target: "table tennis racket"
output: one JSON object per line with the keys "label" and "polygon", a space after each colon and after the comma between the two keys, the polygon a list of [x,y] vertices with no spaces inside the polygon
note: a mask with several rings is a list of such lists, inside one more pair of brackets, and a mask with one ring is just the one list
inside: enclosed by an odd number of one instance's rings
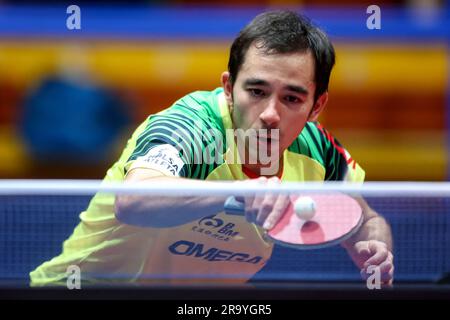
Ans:
{"label": "table tennis racket", "polygon": [[[290,196],[291,201],[282,217],[274,227],[266,233],[267,237],[278,244],[299,249],[315,249],[329,247],[340,243],[349,238],[358,231],[363,221],[362,209],[356,200],[346,194],[336,193],[319,193],[317,194],[307,194],[314,200],[315,206],[315,216],[310,220],[306,221],[299,218],[294,211],[294,202],[300,196]],[[229,197],[224,205],[225,213],[233,215],[245,215],[245,205],[234,197]]]}

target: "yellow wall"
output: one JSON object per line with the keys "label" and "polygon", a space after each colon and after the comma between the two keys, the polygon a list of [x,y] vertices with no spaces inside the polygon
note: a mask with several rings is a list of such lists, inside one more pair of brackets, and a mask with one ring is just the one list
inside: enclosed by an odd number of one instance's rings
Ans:
{"label": "yellow wall", "polygon": [[[229,48],[227,43],[138,43],[84,42],[80,44],[29,42],[25,43],[9,42],[0,42],[0,63],[1,77],[5,77],[18,84],[25,85],[55,70],[62,64],[71,64],[75,66],[84,63],[99,80],[110,85],[119,86],[189,86],[193,82],[197,87],[217,85],[220,73],[226,69]],[[386,91],[399,90],[404,91],[419,90],[433,92],[445,90],[447,75],[447,51],[444,45],[381,45],[359,44],[336,44],[337,63],[333,73],[332,88],[336,90],[351,90]]]}
{"label": "yellow wall", "polygon": [[[394,44],[336,43],[337,63],[331,78],[329,105],[321,120],[342,142],[367,170],[367,177],[372,180],[443,180],[446,176],[447,158],[445,124],[445,107],[448,60],[445,46],[438,44]],[[146,115],[165,108],[182,95],[193,90],[208,90],[220,85],[220,73],[226,69],[229,43],[176,42],[172,43],[85,41],[81,43],[51,42],[21,42],[5,41],[0,43],[0,85],[7,82],[23,94],[50,73],[63,70],[70,72],[88,71],[90,78],[104,85],[112,87],[129,95],[136,108],[136,122],[141,121]],[[0,172],[19,172],[25,161],[23,148],[17,145],[20,138],[11,139],[15,134],[12,125],[4,124],[0,134],[0,140],[7,141],[0,150]],[[9,107],[15,109],[19,108],[16,101],[11,101]]]}

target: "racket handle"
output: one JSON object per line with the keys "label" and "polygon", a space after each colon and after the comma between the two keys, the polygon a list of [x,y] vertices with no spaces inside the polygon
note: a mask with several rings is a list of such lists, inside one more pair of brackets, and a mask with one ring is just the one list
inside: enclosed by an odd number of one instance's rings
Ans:
{"label": "racket handle", "polygon": [[242,216],[245,214],[245,204],[237,200],[234,196],[229,196],[226,200],[224,204],[224,210],[226,214]]}

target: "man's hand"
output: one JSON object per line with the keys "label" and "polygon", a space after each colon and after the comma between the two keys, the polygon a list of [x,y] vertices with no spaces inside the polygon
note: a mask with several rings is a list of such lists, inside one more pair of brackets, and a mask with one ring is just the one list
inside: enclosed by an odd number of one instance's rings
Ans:
{"label": "man's hand", "polygon": [[[267,230],[272,229],[279,220],[280,220],[291,201],[289,195],[283,194],[273,194],[267,193],[262,196],[250,197],[237,197],[237,200],[245,203],[245,217],[248,222],[257,224]],[[262,185],[281,184],[281,179],[274,177],[268,179],[264,177],[259,177],[256,181]]]}
{"label": "man's hand", "polygon": [[366,273],[369,266],[374,266],[380,269],[381,283],[386,286],[391,286],[393,282],[394,269],[393,256],[392,252],[390,251],[385,243],[377,240],[369,240],[367,241],[359,241],[354,244],[350,255],[356,265],[360,268],[363,279],[366,280],[371,274]]}
{"label": "man's hand", "polygon": [[357,234],[342,243],[343,247],[345,248],[356,265],[361,271],[361,275],[365,280],[371,276],[367,271],[372,271],[372,268],[379,268],[381,278],[380,281],[385,286],[391,286],[393,282],[394,268],[392,249],[392,234],[389,225],[383,217],[370,208],[366,201],[361,198],[355,198],[361,206],[364,217],[364,222]]}

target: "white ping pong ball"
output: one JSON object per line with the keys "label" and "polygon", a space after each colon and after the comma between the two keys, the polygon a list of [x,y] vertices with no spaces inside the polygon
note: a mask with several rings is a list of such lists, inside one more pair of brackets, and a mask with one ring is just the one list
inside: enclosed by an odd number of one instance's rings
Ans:
{"label": "white ping pong ball", "polygon": [[316,206],[314,201],[311,197],[307,196],[302,196],[297,199],[294,203],[294,210],[298,218],[307,221],[313,218],[315,214],[316,210]]}

